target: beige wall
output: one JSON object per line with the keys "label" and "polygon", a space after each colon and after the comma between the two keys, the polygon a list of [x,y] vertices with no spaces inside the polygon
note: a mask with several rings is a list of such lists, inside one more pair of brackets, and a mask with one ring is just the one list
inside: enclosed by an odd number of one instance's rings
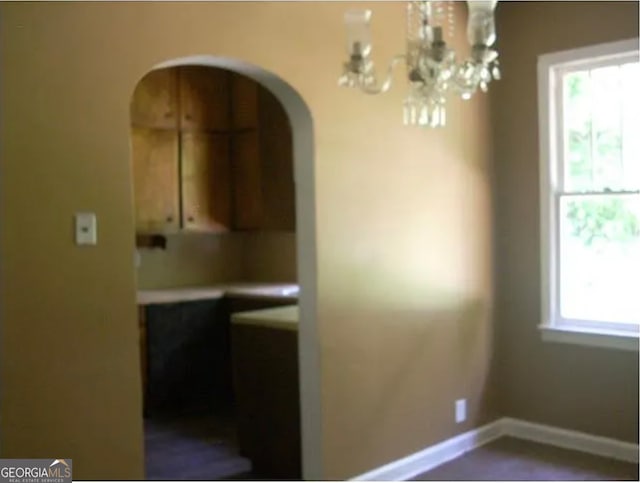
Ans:
{"label": "beige wall", "polygon": [[[252,62],[285,79],[307,102],[314,119],[318,265],[317,295],[321,366],[323,477],[339,479],[353,476],[493,419],[495,411],[490,388],[492,341],[491,199],[489,183],[488,100],[482,96],[470,102],[451,101],[448,129],[431,131],[403,128],[400,109],[405,90],[403,80],[386,96],[370,97],[335,86],[344,54],[343,3],[282,2],[168,3],[24,3],[1,4],[0,55],[2,62],[2,176],[0,180],[2,369],[1,445],[4,457],[73,457],[76,479],[133,479],[142,477],[142,427],[134,291],[132,190],[129,160],[129,99],[136,83],[156,62],[196,54],[220,55]],[[374,2],[376,57],[382,64],[404,48],[404,4]],[[78,249],[71,240],[71,214],[84,209],[98,213],[99,245]],[[453,422],[453,400],[462,397],[469,399],[469,422],[456,426]],[[457,29],[457,43],[464,43],[464,28]]]}
{"label": "beige wall", "polygon": [[498,12],[499,39],[504,78],[491,92],[496,158],[496,207],[497,229],[496,243],[499,344],[501,403],[506,415],[634,442],[638,442],[638,353],[543,342],[536,327],[540,322],[540,300],[537,103],[536,64],[538,55],[546,53],[638,36],[638,2],[505,2],[500,4]]}
{"label": "beige wall", "polygon": [[207,285],[229,282],[296,282],[296,233],[284,232],[237,232],[220,234],[205,234],[187,233],[167,236],[167,249],[139,249],[140,263],[137,269],[137,287],[143,289],[148,289]]}

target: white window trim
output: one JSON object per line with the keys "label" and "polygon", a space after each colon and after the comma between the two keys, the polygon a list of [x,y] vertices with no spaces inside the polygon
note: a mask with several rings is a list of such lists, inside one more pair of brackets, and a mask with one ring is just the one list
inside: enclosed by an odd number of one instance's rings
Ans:
{"label": "white window trim", "polygon": [[558,114],[555,110],[556,105],[561,105],[562,99],[556,99],[552,102],[551,96],[561,91],[555,88],[557,75],[579,69],[587,63],[592,69],[595,61],[604,66],[617,63],[631,55],[637,59],[639,51],[639,38],[625,40],[542,55],[538,59],[537,72],[538,80],[539,147],[540,165],[539,175],[541,288],[542,320],[539,327],[544,341],[567,343],[636,351],[639,350],[639,335],[637,331],[624,331],[599,328],[588,328],[566,324],[558,325],[554,315],[558,313],[557,301],[558,285],[555,275],[557,271],[557,248],[552,250],[552,243],[557,239],[556,234],[558,227],[552,186],[557,186],[558,161],[556,151],[560,149],[552,139],[563,139],[557,136],[557,130],[561,129],[562,121],[558,122]]}

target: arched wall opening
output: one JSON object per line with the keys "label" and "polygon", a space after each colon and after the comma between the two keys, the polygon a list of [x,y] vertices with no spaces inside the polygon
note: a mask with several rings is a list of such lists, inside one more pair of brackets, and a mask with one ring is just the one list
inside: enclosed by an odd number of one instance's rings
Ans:
{"label": "arched wall opening", "polygon": [[234,59],[203,55],[172,59],[153,66],[150,70],[192,65],[205,66],[226,69],[253,79],[271,92],[285,109],[291,126],[293,146],[293,160],[295,191],[296,245],[297,279],[300,289],[298,300],[299,309],[298,342],[302,462],[304,479],[322,479],[322,460],[319,346],[316,319],[316,240],[313,121],[308,106],[298,93],[281,78],[257,66]]}

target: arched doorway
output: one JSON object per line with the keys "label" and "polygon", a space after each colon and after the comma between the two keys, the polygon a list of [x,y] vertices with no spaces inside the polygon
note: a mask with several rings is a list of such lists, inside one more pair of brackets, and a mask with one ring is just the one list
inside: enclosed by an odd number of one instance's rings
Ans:
{"label": "arched doorway", "polygon": [[321,445],[319,352],[316,325],[316,282],[315,189],[313,163],[314,154],[313,141],[313,125],[310,112],[305,102],[293,88],[281,79],[263,69],[237,60],[206,56],[193,56],[170,60],[154,66],[152,71],[182,66],[206,66],[228,70],[252,79],[271,92],[284,108],[289,119],[292,134],[295,187],[296,253],[297,279],[300,289],[298,297],[299,314],[298,335],[298,349],[303,475],[305,479],[321,479]]}

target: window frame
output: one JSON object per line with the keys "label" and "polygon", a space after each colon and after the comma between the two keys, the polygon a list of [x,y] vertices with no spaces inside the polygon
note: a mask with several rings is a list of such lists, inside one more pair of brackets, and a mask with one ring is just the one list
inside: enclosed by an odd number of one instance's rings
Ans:
{"label": "window frame", "polygon": [[[540,264],[541,272],[540,285],[542,320],[539,326],[543,340],[638,351],[640,325],[626,326],[609,322],[587,321],[569,321],[561,318],[559,307],[560,284],[558,279],[560,246],[559,225],[560,199],[567,192],[560,189],[564,169],[559,169],[564,150],[563,121],[563,91],[558,85],[564,75],[576,71],[622,64],[626,60],[637,61],[640,53],[638,37],[625,40],[541,55],[538,58],[537,68],[539,131]],[[637,192],[616,191],[607,194],[628,194]]]}

